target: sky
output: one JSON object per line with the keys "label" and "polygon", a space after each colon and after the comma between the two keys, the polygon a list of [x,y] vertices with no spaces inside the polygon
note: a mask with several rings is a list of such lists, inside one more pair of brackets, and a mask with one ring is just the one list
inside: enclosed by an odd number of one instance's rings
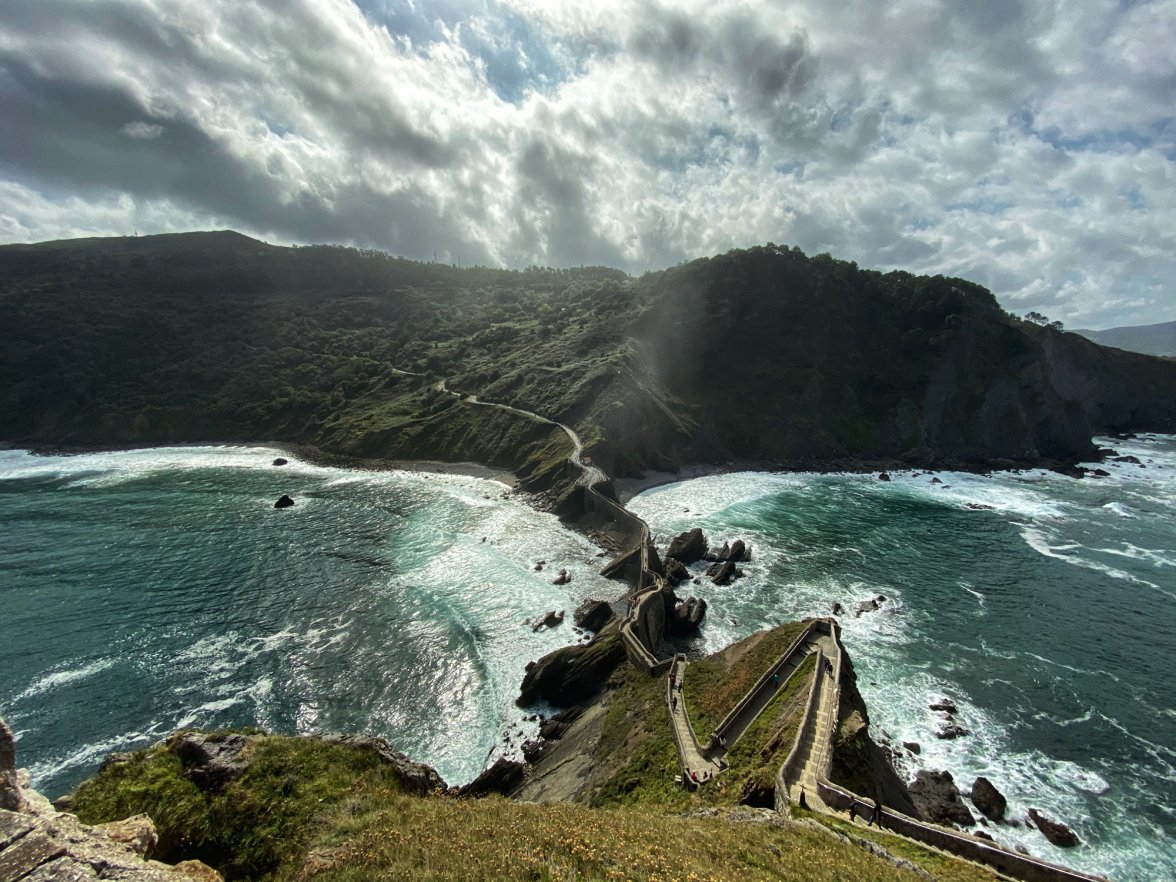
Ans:
{"label": "sky", "polygon": [[1038,311],[1071,327],[1095,328],[1176,320],[1176,0],[767,0],[650,2],[513,0],[0,0],[0,242],[230,228],[276,243],[345,243],[414,258],[508,266],[604,264],[636,273],[768,241],[855,261],[864,267],[961,276],[988,286],[1012,312]]}

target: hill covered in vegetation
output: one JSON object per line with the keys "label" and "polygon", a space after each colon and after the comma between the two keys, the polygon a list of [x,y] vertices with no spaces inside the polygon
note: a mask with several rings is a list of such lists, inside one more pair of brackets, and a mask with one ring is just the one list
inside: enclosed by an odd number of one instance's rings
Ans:
{"label": "hill covered in vegetation", "polygon": [[891,462],[930,466],[1030,463],[1089,455],[1092,430],[1176,430],[1176,363],[1099,347],[1074,335],[1021,322],[1002,311],[988,291],[964,280],[860,270],[855,264],[771,245],[699,260],[636,279],[606,268],[504,270],[448,267],[338,247],[275,247],[229,232],[68,241],[0,247],[0,439],[19,445],[76,447],[209,441],[279,441],[360,457],[475,460],[514,469],[534,489],[563,481],[567,443],[557,428],[460,400],[447,389],[521,407],[576,427],[599,463],[615,476],[737,459],[809,467]]}

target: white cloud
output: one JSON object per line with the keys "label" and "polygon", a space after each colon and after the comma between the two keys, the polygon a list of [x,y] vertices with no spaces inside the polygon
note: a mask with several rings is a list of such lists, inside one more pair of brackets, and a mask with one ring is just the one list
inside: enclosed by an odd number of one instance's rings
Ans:
{"label": "white cloud", "polygon": [[0,237],[23,240],[86,231],[169,230],[215,223],[285,241],[346,241],[405,254],[511,264],[606,262],[637,271],[768,239],[835,254],[868,266],[965,275],[992,287],[1011,309],[1038,309],[1071,323],[1103,325],[1171,319],[1176,303],[1176,131],[1170,100],[1176,92],[1176,2],[972,3],[965,0],[779,4],[756,0],[736,4],[517,0],[400,4],[364,0],[367,12],[344,0],[247,5],[223,0],[43,0],[8,8],[0,28],[0,178]]}

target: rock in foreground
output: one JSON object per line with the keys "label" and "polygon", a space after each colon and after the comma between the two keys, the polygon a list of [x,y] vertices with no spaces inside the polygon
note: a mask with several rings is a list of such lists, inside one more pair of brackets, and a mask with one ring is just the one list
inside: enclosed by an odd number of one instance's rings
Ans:
{"label": "rock in foreground", "polygon": [[541,699],[557,705],[564,706],[591,696],[601,687],[619,663],[625,660],[625,651],[618,634],[613,633],[584,645],[565,647],[555,651],[528,665],[516,703],[523,707]]}
{"label": "rock in foreground", "polygon": [[946,823],[969,827],[975,825],[975,820],[965,805],[950,773],[946,771],[920,770],[908,788],[910,794],[921,815],[934,823]]}

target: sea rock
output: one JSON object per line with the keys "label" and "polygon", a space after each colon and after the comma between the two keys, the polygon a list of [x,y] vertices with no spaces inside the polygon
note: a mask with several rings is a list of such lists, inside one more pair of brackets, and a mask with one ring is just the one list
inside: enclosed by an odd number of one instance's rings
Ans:
{"label": "sea rock", "polygon": [[856,605],[854,618],[858,618],[865,612],[869,612],[877,610],[879,606],[878,602],[874,599],[860,602]]}
{"label": "sea rock", "polygon": [[571,574],[565,569],[561,569],[552,584],[557,585],[563,585],[569,583],[571,580]]}
{"label": "sea rock", "polygon": [[947,721],[934,732],[936,738],[943,740],[949,740],[969,735],[970,731],[964,727],[953,721]]}
{"label": "sea rock", "polygon": [[17,775],[15,761],[16,753],[13,733],[4,720],[0,717],[0,809],[16,812],[21,810],[23,806],[23,800],[17,780]]}
{"label": "sea rock", "polygon": [[730,560],[726,560],[719,564],[711,578],[713,583],[717,585],[723,585],[728,583],[735,577],[736,571],[736,567],[734,562]]}
{"label": "sea rock", "polygon": [[831,610],[831,614],[835,616],[839,615],[844,614],[845,611],[843,606],[838,602],[833,602]]}
{"label": "sea rock", "polygon": [[916,742],[904,741],[902,744],[904,748],[913,754],[918,756],[921,752],[921,745]]}
{"label": "sea rock", "polygon": [[561,648],[528,665],[516,703],[523,707],[542,699],[563,707],[591,696],[606,682],[613,671],[626,657],[624,647],[617,632],[594,639],[591,643]]}
{"label": "sea rock", "polygon": [[686,566],[676,559],[671,557],[667,557],[664,564],[665,574],[672,583],[677,584],[690,578],[690,573]]}
{"label": "sea rock", "polygon": [[283,466],[287,464],[288,460],[284,458],[279,457],[274,459],[272,464],[275,466]]}
{"label": "sea rock", "polygon": [[295,502],[289,495],[282,495],[273,506],[276,509],[286,508],[294,506]]}
{"label": "sea rock", "polygon": [[1075,833],[1065,824],[1047,817],[1034,808],[1030,808],[1028,814],[1031,821],[1048,841],[1058,847],[1067,848],[1075,847],[1079,844],[1079,840]]}
{"label": "sea rock", "polygon": [[747,553],[747,549],[743,540],[737,539],[731,545],[728,554],[727,559],[736,562],[740,562],[744,560]]}
{"label": "sea rock", "polygon": [[980,776],[973,783],[970,794],[971,801],[982,814],[990,820],[999,821],[1003,819],[1007,806],[1007,800],[986,777]]}
{"label": "sea rock", "polygon": [[1121,463],[1125,463],[1139,465],[1143,465],[1143,463],[1136,457],[1132,455],[1126,455],[1124,456],[1120,456],[1114,457],[1113,461]]}
{"label": "sea rock", "polygon": [[688,599],[676,605],[669,618],[668,622],[671,632],[679,634],[692,634],[697,632],[705,616],[707,605],[706,600],[696,597],[689,597]]}
{"label": "sea rock", "polygon": [[525,767],[523,763],[500,757],[476,778],[458,790],[459,797],[483,798],[493,793],[508,795],[521,784],[525,773]]}
{"label": "sea rock", "polygon": [[557,612],[553,610],[548,612],[541,617],[536,617],[531,623],[533,633],[543,628],[553,628],[559,625],[563,622],[565,615],[563,610]]}
{"label": "sea rock", "polygon": [[883,472],[878,475],[878,479],[881,481],[889,482],[891,479],[890,475],[886,472]]}
{"label": "sea rock", "polygon": [[1107,471],[1101,468],[1096,468],[1089,471],[1089,475],[1090,474],[1097,478],[1101,478],[1110,477],[1110,472]]}
{"label": "sea rock", "polygon": [[444,791],[448,789],[444,780],[431,766],[415,762],[382,738],[372,736],[345,734],[327,734],[319,736],[312,736],[324,742],[362,751],[374,753],[384,764],[391,766],[401,788],[407,794],[421,796]]}
{"label": "sea rock", "polygon": [[716,561],[721,562],[729,560],[730,552],[730,545],[726,541],[721,548],[716,554]]}
{"label": "sea rock", "polygon": [[928,705],[929,709],[933,711],[942,712],[946,713],[950,715],[954,715],[958,713],[958,709],[955,703],[951,699],[944,697],[937,700]]}
{"label": "sea rock", "polygon": [[994,506],[988,504],[969,502],[964,505],[965,507],[971,510],[982,511],[988,511],[995,510]]}
{"label": "sea rock", "polygon": [[193,732],[183,732],[171,738],[167,744],[168,750],[179,759],[186,775],[201,790],[212,793],[219,792],[229,783],[244,774],[250,765],[246,750],[251,739],[246,735]]}
{"label": "sea rock", "polygon": [[701,528],[694,528],[681,534],[672,540],[666,553],[666,557],[675,559],[684,565],[688,565],[702,559],[707,550],[707,542]]}
{"label": "sea rock", "polygon": [[978,838],[993,842],[995,841],[993,835],[981,830],[977,830],[972,835]]}
{"label": "sea rock", "polygon": [[593,632],[596,632],[603,628],[614,615],[611,605],[606,601],[589,598],[583,601],[574,612],[574,621],[577,626]]}
{"label": "sea rock", "polygon": [[929,483],[932,484],[941,484],[943,483],[941,479],[937,477],[933,477]]}
{"label": "sea rock", "polygon": [[541,561],[537,561],[532,570],[536,572],[542,571],[545,565],[545,561],[539,560]]}
{"label": "sea rock", "polygon": [[919,770],[916,774],[915,779],[908,787],[910,795],[921,815],[932,822],[957,824],[963,826],[974,826],[975,820],[965,805],[950,773],[946,771]]}
{"label": "sea rock", "polygon": [[144,814],[138,814],[122,820],[96,825],[96,829],[100,830],[115,841],[125,844],[141,857],[146,858],[150,856],[158,842],[158,836],[155,825],[150,817]]}

